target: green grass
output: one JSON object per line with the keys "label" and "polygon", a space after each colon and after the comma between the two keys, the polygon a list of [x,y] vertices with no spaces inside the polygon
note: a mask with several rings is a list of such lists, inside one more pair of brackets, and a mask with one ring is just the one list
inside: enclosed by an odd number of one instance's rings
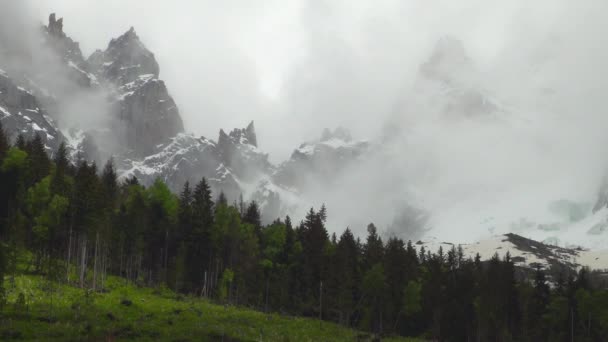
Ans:
{"label": "green grass", "polygon": [[[127,340],[150,341],[357,341],[357,336],[363,333],[331,323],[307,318],[298,318],[276,314],[267,314],[239,307],[217,305],[203,299],[177,296],[172,291],[137,287],[126,283],[123,279],[114,277],[108,279],[105,293],[93,293],[71,286],[49,282],[39,276],[22,274],[15,277],[14,285],[7,277],[5,283],[7,298],[0,323],[0,340],[65,341],[120,341]],[[390,338],[382,341],[413,341],[400,338]],[[131,305],[121,304],[125,300],[132,301]]]}

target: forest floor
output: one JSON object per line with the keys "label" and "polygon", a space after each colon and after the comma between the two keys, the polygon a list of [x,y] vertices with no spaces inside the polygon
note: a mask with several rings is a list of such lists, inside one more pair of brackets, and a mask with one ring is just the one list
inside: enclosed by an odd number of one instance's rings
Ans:
{"label": "forest floor", "polygon": [[[96,293],[76,287],[49,281],[39,275],[24,273],[5,278],[5,303],[0,312],[0,340],[63,341],[279,341],[372,341],[371,337],[367,334],[332,323],[313,319],[287,316],[274,313],[267,314],[245,308],[214,304],[207,300],[195,297],[184,297],[166,289],[155,289],[135,286],[118,277],[108,277],[104,291]],[[415,341],[402,338],[383,338],[382,341]]]}

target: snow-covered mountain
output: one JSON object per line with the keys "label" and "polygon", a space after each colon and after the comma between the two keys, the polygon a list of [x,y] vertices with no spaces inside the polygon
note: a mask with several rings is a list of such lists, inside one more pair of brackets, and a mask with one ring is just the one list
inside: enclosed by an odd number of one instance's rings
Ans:
{"label": "snow-covered mountain", "polygon": [[584,266],[594,270],[608,272],[608,250],[592,250],[579,247],[566,248],[539,242],[512,233],[508,233],[489,237],[473,243],[457,245],[449,242],[445,242],[432,237],[428,237],[415,243],[418,249],[424,247],[426,251],[435,252],[442,248],[444,255],[453,248],[461,248],[465,258],[475,258],[478,253],[481,260],[485,261],[491,259],[495,254],[503,259],[508,253],[516,266],[531,269],[538,267],[547,269],[564,267],[571,270],[577,270]]}
{"label": "snow-covered mountain", "polygon": [[97,50],[87,60],[90,69],[112,90],[111,94],[112,114],[119,119],[116,129],[120,130],[127,145],[137,156],[144,156],[152,153],[158,144],[165,143],[172,137],[184,131],[183,123],[177,105],[170,95],[164,82],[159,79],[160,69],[153,53],[149,51],[141,41],[133,28],[116,39],[112,39],[105,51]]}
{"label": "snow-covered mountain", "polygon": [[[534,184],[499,192],[502,197],[494,198],[495,173],[500,168],[491,157],[503,153],[499,142],[505,130],[523,140],[530,139],[542,123],[522,120],[517,111],[504,105],[479,81],[482,77],[468,56],[461,42],[450,37],[440,40],[426,62],[421,65],[409,96],[395,106],[395,116],[380,139],[357,140],[344,128],[324,129],[319,139],[301,143],[286,161],[274,165],[262,147],[273,142],[258,141],[254,124],[228,131],[220,130],[216,140],[188,133],[167,84],[160,79],[160,66],[133,28],[110,42],[105,50],[97,50],[88,58],[84,57],[77,43],[65,33],[63,20],[52,14],[47,25],[42,27],[40,50],[27,53],[38,57],[32,64],[0,62],[0,120],[13,139],[20,133],[30,138],[39,133],[51,152],[65,141],[73,159],[83,158],[101,163],[112,157],[122,178],[137,177],[142,184],[150,184],[160,177],[177,193],[186,182],[195,183],[206,177],[215,193],[224,192],[231,202],[242,194],[246,200],[258,200],[265,222],[289,214],[299,218],[308,207],[326,201],[343,204],[341,208],[327,204],[338,215],[348,216],[347,222],[363,227],[372,219],[366,196],[373,192],[375,206],[384,208],[382,229],[407,239],[423,239],[433,235],[461,243],[465,231],[488,238],[486,242],[464,246],[467,253],[479,252],[484,257],[500,249],[514,249],[524,258],[525,244],[517,245],[513,236],[499,241],[492,236],[509,232],[569,249],[548,248],[560,255],[575,253],[581,261],[594,255],[575,248],[580,245],[598,250],[608,245],[608,187],[603,187],[597,199],[561,197],[559,192],[547,197],[519,197],[536,189]],[[492,152],[480,176],[466,178],[468,170],[479,165],[468,165],[466,154],[456,163],[451,163],[451,157],[466,139],[467,125],[475,125]],[[456,145],[427,150],[419,148],[435,138],[434,134],[449,135]],[[464,176],[456,185],[446,182],[436,168]],[[482,190],[486,197],[466,197],[473,185]],[[444,188],[437,183],[463,195],[455,198],[445,197]],[[472,137],[471,143],[479,144],[480,137]],[[10,51],[15,61],[20,52]],[[436,164],[427,163],[431,155]],[[538,259],[530,256],[524,263]],[[418,188],[418,184],[435,185]]]}
{"label": "snow-covered mountain", "polygon": [[244,129],[236,129],[227,134],[221,129],[217,141],[184,133],[180,133],[165,144],[160,144],[155,147],[153,153],[143,158],[120,160],[119,169],[122,177],[136,177],[145,184],[149,184],[157,178],[163,179],[174,191],[179,191],[185,182],[199,182],[203,177],[207,178],[212,188],[217,193],[223,191],[228,198],[235,200],[243,191],[242,184],[254,182],[262,175],[268,174],[274,168],[268,161],[268,155],[260,151],[256,145],[256,136],[253,121]]}
{"label": "snow-covered mountain", "polygon": [[57,127],[54,121],[50,118],[45,110],[31,92],[22,87],[17,85],[9,76],[6,72],[0,69],[0,120],[4,128],[13,140],[20,134],[26,138],[31,139],[37,135],[41,137],[49,151],[55,150],[59,145],[63,139],[62,134]]}

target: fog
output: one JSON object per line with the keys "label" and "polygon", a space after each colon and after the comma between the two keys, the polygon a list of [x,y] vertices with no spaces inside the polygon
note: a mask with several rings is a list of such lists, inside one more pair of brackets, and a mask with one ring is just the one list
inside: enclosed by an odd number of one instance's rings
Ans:
{"label": "fog", "polygon": [[[426,228],[443,239],[468,240],[511,226],[514,220],[531,217],[538,223],[553,220],[546,208],[553,200],[566,199],[579,203],[593,202],[606,167],[607,145],[604,94],[608,81],[606,64],[608,49],[602,38],[606,25],[603,15],[608,9],[606,1],[440,1],[303,1],[180,1],[108,0],[101,2],[70,0],[26,0],[31,16],[44,23],[51,11],[65,18],[64,31],[80,43],[86,56],[133,26],[149,49],[155,53],[161,67],[161,75],[180,108],[187,130],[215,139],[220,128],[244,127],[249,121],[255,120],[260,148],[269,153],[274,162],[284,161],[301,142],[317,139],[324,127],[348,127],[355,139],[366,139],[383,148],[368,160],[348,168],[332,189],[310,189],[304,200],[315,205],[327,202],[333,230],[340,231],[347,225],[359,232],[365,231],[361,222],[373,221],[385,229],[401,230],[399,224],[391,226],[395,213],[410,205],[428,211],[433,215]],[[461,42],[467,63],[441,65],[439,77],[451,88],[480,95],[494,110],[478,113],[457,101],[455,106],[437,85],[424,79],[420,72],[441,39]],[[2,33],[10,32],[3,22]]]}

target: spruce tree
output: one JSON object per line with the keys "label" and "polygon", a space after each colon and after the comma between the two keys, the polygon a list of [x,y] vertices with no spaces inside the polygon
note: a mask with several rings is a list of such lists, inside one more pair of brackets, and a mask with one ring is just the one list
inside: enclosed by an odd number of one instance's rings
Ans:
{"label": "spruce tree", "polygon": [[337,245],[334,262],[336,266],[331,275],[337,286],[337,307],[341,315],[340,319],[343,324],[350,325],[359,296],[359,292],[360,270],[358,261],[360,252],[359,251],[354,236],[348,227],[341,236]]}
{"label": "spruce tree", "polygon": [[249,203],[243,217],[243,222],[251,224],[254,228],[256,234],[260,239],[261,235],[261,216],[258,203],[254,200]]}
{"label": "spruce tree", "polygon": [[205,284],[205,274],[209,275],[212,272],[219,273],[217,269],[212,270],[213,266],[212,264],[214,252],[215,251],[211,242],[211,232],[214,220],[214,205],[212,198],[211,191],[206,179],[204,177],[196,186],[193,193],[192,206],[192,233],[188,242],[188,254],[186,270],[190,278],[189,283],[192,289],[201,290]]}
{"label": "spruce tree", "polygon": [[367,228],[368,235],[367,238],[364,251],[364,261],[366,269],[371,269],[374,265],[383,263],[384,248],[382,240],[377,233],[377,229],[373,223],[370,223]]}

